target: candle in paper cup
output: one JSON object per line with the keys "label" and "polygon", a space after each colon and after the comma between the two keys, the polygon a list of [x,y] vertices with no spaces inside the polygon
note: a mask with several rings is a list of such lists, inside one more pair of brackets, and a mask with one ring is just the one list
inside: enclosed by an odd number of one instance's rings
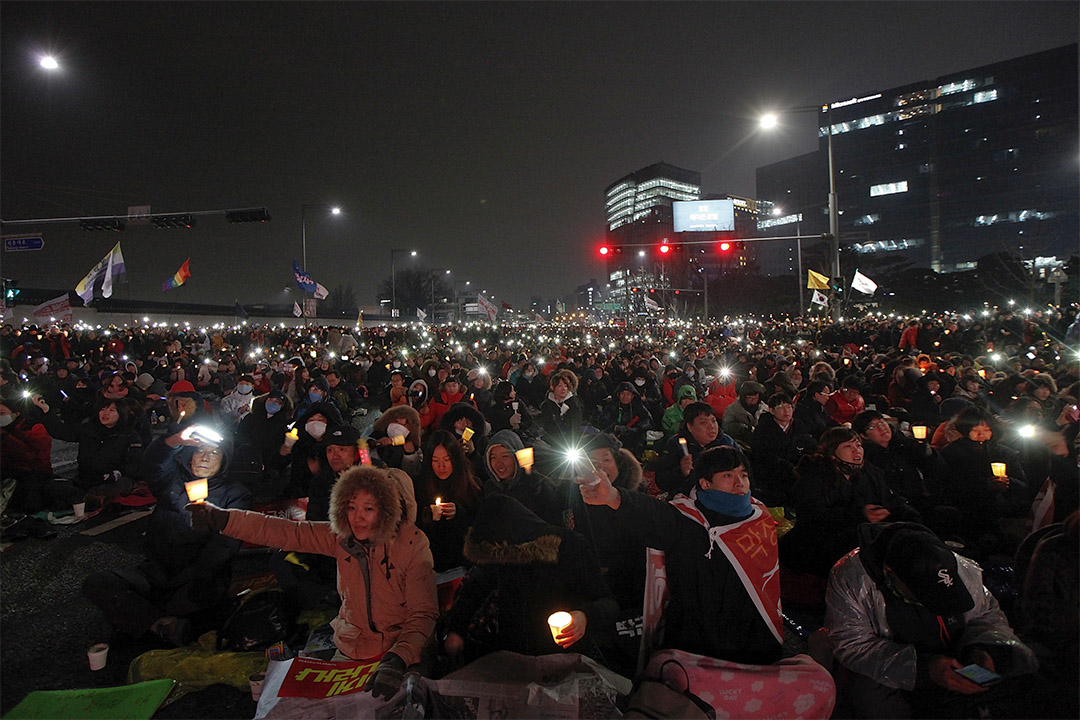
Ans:
{"label": "candle in paper cup", "polygon": [[391,444],[394,446],[404,446],[406,441],[406,437],[401,435],[396,435],[391,437]]}
{"label": "candle in paper cup", "polygon": [[208,481],[205,479],[198,479],[184,483],[185,487],[190,502],[201,502],[205,500],[208,495]]}
{"label": "candle in paper cup", "polygon": [[926,426],[916,425],[911,428],[913,437],[918,440],[925,440],[927,436],[927,432],[928,430]]}
{"label": "candle in paper cup", "polygon": [[563,611],[558,611],[549,616],[548,621],[549,626],[553,639],[557,641],[557,636],[561,634],[565,628],[571,624],[572,620],[570,613]]}
{"label": "candle in paper cup", "polygon": [[515,452],[515,456],[519,465],[524,469],[528,471],[534,465],[534,451],[532,447],[527,447]]}
{"label": "candle in paper cup", "polygon": [[435,503],[430,506],[432,512],[432,516],[435,521],[441,519],[442,514],[442,510],[441,497],[435,497]]}
{"label": "candle in paper cup", "polygon": [[249,684],[252,700],[258,702],[261,696],[266,673],[260,672],[249,675]]}
{"label": "candle in paper cup", "polygon": [[681,449],[684,455],[689,455],[688,444],[686,439],[681,436],[678,440]]}
{"label": "candle in paper cup", "polygon": [[108,643],[98,643],[91,646],[87,652],[90,668],[93,672],[104,668],[107,662],[107,658],[109,647]]}
{"label": "candle in paper cup", "polygon": [[986,373],[985,369],[978,369],[978,374],[981,378],[985,378],[986,377]]}
{"label": "candle in paper cup", "polygon": [[474,435],[474,430],[468,427],[463,430],[462,435],[462,441],[465,442],[469,441]]}
{"label": "candle in paper cup", "polygon": [[285,434],[284,439],[284,443],[286,446],[291,448],[298,440],[298,429],[294,427],[289,432]]}
{"label": "candle in paper cup", "polygon": [[1006,477],[1006,463],[998,462],[994,462],[990,464],[994,477]]}

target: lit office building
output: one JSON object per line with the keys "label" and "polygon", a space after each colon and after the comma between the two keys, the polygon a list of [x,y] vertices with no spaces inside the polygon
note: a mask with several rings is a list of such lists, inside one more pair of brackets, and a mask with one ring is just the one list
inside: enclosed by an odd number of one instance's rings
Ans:
{"label": "lit office building", "polygon": [[[1078,137],[1078,96],[1077,49],[1076,44],[833,103],[819,114],[819,151],[757,169],[757,197],[772,204],[758,221],[762,236],[813,235],[828,232],[828,137],[831,122],[841,247],[854,250],[863,268],[883,260],[900,259],[943,273],[974,268],[980,257],[1008,251],[1042,272],[1076,253],[1080,219],[1080,178],[1077,171]],[[774,274],[793,271],[796,263],[792,249],[773,242],[760,259],[764,271]]]}

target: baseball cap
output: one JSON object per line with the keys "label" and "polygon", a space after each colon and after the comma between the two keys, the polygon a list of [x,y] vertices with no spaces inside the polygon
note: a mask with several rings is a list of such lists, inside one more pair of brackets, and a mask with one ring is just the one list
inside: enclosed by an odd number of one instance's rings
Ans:
{"label": "baseball cap", "polygon": [[359,430],[350,425],[343,424],[330,427],[319,444],[320,447],[325,447],[330,445],[351,446],[355,446],[360,436]]}
{"label": "baseball cap", "polygon": [[942,541],[929,532],[905,529],[898,532],[890,542],[885,557],[885,567],[893,572],[907,587],[918,602],[931,612],[943,616],[953,616],[969,611],[974,607],[974,602],[959,573],[956,555]]}

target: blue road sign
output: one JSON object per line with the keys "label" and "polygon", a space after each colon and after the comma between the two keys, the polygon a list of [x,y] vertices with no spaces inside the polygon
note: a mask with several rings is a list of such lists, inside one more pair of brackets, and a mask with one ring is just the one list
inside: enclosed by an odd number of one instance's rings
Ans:
{"label": "blue road sign", "polygon": [[44,241],[40,235],[29,235],[27,236],[4,236],[4,250],[9,252],[22,251],[30,251],[43,249]]}

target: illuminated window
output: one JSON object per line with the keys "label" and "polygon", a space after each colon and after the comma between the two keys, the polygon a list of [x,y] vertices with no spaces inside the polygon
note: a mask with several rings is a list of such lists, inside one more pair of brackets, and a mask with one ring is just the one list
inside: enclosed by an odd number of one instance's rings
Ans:
{"label": "illuminated window", "polygon": [[870,197],[875,197],[893,194],[904,193],[908,191],[908,185],[906,180],[897,182],[880,184],[870,187],[869,191]]}

